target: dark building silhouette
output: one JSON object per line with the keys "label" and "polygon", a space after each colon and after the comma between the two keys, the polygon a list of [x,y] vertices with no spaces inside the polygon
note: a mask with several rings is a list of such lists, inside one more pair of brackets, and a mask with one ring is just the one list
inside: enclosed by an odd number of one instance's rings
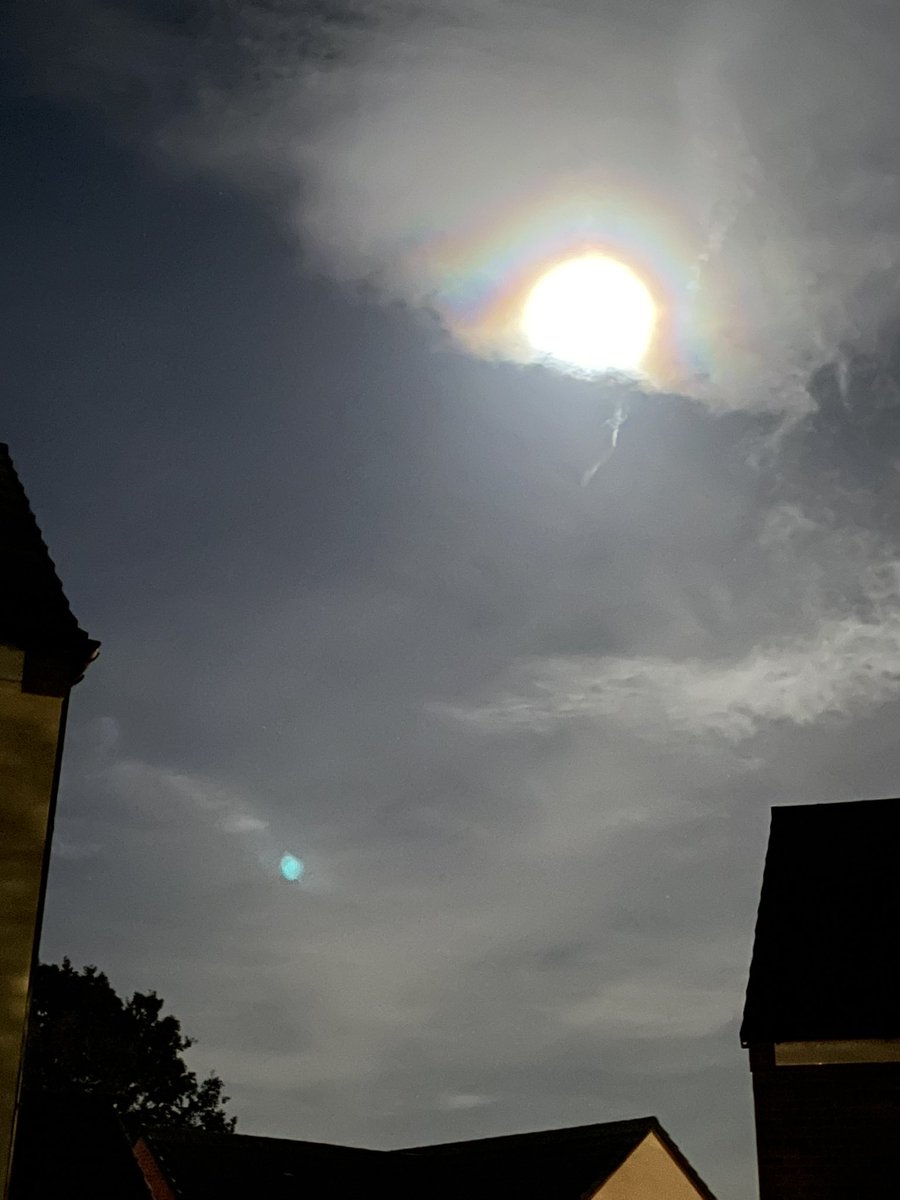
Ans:
{"label": "dark building silhouette", "polygon": [[491,1197],[498,1200],[642,1200],[651,1197],[669,1200],[714,1200],[711,1193],[654,1117],[400,1150],[380,1151],[298,1141],[231,1134],[151,1132],[139,1139],[134,1151],[154,1200],[240,1200],[261,1195],[270,1200],[292,1200],[308,1192],[331,1195],[388,1195],[397,1200],[457,1200],[461,1197]]}
{"label": "dark building silhouette", "polygon": [[38,939],[68,700],[71,687],[79,681],[99,646],[77,625],[5,445],[0,444],[0,1194],[6,1195],[31,974]]}
{"label": "dark building silhouette", "polygon": [[87,1200],[152,1200],[123,1126],[110,1101],[100,1096],[26,1092],[22,1096],[17,1123],[16,1142],[9,1189],[9,1200],[50,1200],[64,1197],[83,1198]]}
{"label": "dark building silhouette", "polygon": [[773,808],[741,1037],[742,1045],[748,1048],[753,1085],[761,1200],[818,1200],[898,1197],[896,1149],[900,1125],[900,976],[896,961],[897,932],[900,927],[900,800],[875,801]]}

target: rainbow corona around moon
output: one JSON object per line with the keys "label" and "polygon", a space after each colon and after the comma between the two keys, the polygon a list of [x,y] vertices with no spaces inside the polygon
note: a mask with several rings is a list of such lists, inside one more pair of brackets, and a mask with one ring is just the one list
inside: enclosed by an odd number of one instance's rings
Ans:
{"label": "rainbow corona around moon", "polygon": [[[431,302],[455,338],[477,356],[524,362],[538,361],[541,357],[523,329],[524,308],[538,281],[559,265],[585,256],[602,256],[623,265],[639,279],[651,296],[655,312],[654,330],[639,371],[652,385],[665,386],[706,370],[709,351],[692,289],[698,257],[698,232],[636,188],[612,188],[581,182],[560,184],[553,192],[539,191],[495,205],[493,213],[472,216],[453,232],[421,240],[416,254],[427,261],[428,275],[437,282]],[[597,372],[557,363],[558,368],[589,375]]]}

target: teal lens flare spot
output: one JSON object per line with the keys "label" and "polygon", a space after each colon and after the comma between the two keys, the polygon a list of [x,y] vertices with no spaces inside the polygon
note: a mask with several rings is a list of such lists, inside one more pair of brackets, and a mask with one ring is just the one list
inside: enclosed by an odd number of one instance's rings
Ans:
{"label": "teal lens flare spot", "polygon": [[305,868],[303,860],[290,853],[285,853],[280,860],[280,872],[283,879],[289,882],[297,882],[302,878]]}

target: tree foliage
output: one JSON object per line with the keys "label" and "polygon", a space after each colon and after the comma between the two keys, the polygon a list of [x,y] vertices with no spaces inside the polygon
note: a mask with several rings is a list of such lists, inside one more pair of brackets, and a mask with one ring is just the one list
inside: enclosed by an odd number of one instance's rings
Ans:
{"label": "tree foliage", "polygon": [[233,1132],[237,1118],[226,1115],[222,1080],[213,1073],[200,1082],[181,1057],[195,1040],[183,1035],[177,1018],[161,1014],[164,1002],[155,992],[135,993],[124,1002],[113,989],[106,975],[92,965],[77,971],[65,957],[61,964],[39,964],[34,981],[24,1069],[24,1086],[39,1089],[108,1095],[129,1128],[152,1127],[181,1128],[190,1127],[212,1132]]}

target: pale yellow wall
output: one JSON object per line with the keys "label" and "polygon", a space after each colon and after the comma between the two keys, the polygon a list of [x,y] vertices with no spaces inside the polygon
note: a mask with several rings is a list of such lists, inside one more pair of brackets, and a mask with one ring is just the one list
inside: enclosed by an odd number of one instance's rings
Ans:
{"label": "pale yellow wall", "polygon": [[900,1039],[870,1039],[866,1040],[841,1040],[775,1043],[775,1066],[880,1063],[900,1063]]}
{"label": "pale yellow wall", "polygon": [[24,657],[22,652],[0,645],[0,1190],[4,1187],[8,1169],[14,1105],[26,1013],[28,981],[40,901],[43,862],[63,708],[63,699],[22,693],[21,684]]}
{"label": "pale yellow wall", "polygon": [[655,1133],[650,1132],[635,1149],[622,1165],[593,1195],[592,1200],[698,1200],[702,1195],[684,1174]]}

